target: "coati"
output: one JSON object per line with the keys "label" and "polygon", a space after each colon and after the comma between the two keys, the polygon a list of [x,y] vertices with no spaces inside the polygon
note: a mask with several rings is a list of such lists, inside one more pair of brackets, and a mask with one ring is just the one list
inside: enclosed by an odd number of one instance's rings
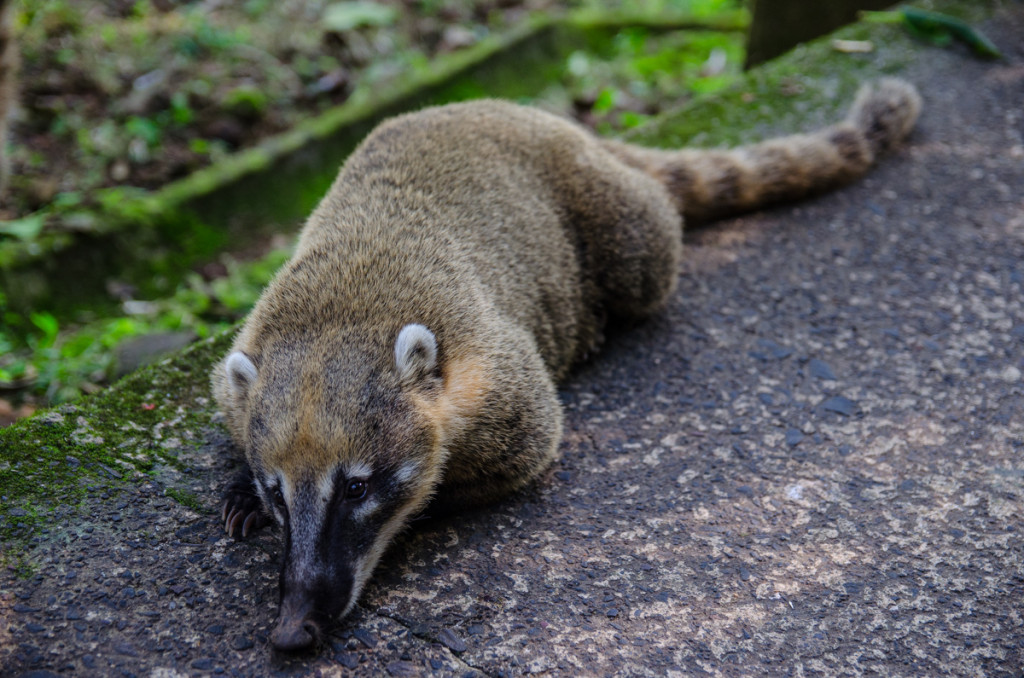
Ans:
{"label": "coati", "polygon": [[658,311],[673,292],[680,263],[683,219],[706,219],[802,196],[853,180],[912,129],[921,105],[914,87],[897,79],[885,79],[862,88],[846,120],[813,134],[788,136],[733,150],[654,150],[599,138],[553,114],[490,99],[426,109],[381,123],[352,154],[302,231],[293,257],[267,287],[212,377],[213,391],[235,440],[245,453],[248,468],[227,487],[224,516],[227,533],[242,537],[273,520],[283,528],[285,554],[280,576],[280,615],[270,641],[280,651],[313,646],[326,622],[350,611],[391,538],[430,502],[456,508],[491,501],[523,486],[553,462],[560,439],[562,418],[555,385],[573,365],[599,345],[607,318],[636,318]]}

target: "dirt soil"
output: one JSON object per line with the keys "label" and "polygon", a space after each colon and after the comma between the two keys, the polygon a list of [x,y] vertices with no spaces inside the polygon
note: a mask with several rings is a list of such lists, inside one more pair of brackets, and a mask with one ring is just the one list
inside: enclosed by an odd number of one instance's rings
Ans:
{"label": "dirt soil", "polygon": [[369,3],[292,0],[229,3],[206,0],[135,2],[124,0],[21,0],[16,7],[25,25],[19,36],[22,59],[18,113],[12,126],[12,188],[0,206],[0,219],[11,219],[47,205],[56,198],[66,204],[87,201],[92,190],[111,186],[158,188],[239,149],[247,148],[345,100],[361,85],[385,87],[405,70],[423,67],[431,57],[469,47],[487,35],[523,21],[531,11],[564,9],[564,3],[546,0],[379,0]]}
{"label": "dirt soil", "polygon": [[1024,6],[1013,2],[984,27],[1008,58],[996,63],[977,62],[959,51],[922,47],[919,61],[902,74],[920,87],[926,106],[910,145],[888,158],[864,182],[822,198],[731,221],[691,234],[679,291],[669,310],[643,326],[615,334],[601,355],[578,371],[562,391],[567,416],[561,460],[535,488],[494,507],[454,518],[420,521],[391,550],[356,609],[314,657],[273,657],[266,639],[276,614],[279,535],[271,530],[246,543],[226,539],[217,516],[219,491],[230,471],[228,440],[214,427],[199,452],[183,452],[200,505],[195,513],[163,494],[157,479],[127,493],[95,489],[89,517],[58,525],[31,553],[39,568],[29,578],[0,573],[0,674],[5,676],[96,675],[523,675],[899,675],[1019,676],[1024,665],[1024,461],[1024,109]]}

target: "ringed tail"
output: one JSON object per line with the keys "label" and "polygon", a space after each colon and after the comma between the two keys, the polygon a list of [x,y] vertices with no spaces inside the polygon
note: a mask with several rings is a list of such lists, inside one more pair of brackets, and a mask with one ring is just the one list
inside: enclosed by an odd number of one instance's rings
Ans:
{"label": "ringed tail", "polygon": [[755,209],[772,203],[800,198],[848,183],[864,175],[878,157],[902,141],[913,128],[920,112],[921,100],[914,86],[900,79],[886,78],[862,86],[845,120],[813,133],[785,136],[730,150],[706,150],[696,149],[664,150],[643,148],[615,141],[605,142],[606,147],[624,162],[653,176],[664,184],[687,223],[701,222]]}

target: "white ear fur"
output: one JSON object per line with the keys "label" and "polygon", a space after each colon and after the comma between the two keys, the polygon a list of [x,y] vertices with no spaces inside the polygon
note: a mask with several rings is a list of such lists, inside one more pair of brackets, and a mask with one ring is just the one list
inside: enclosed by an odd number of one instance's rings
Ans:
{"label": "white ear fur", "polygon": [[437,344],[434,334],[426,327],[419,324],[408,324],[400,332],[395,343],[395,361],[400,378],[404,381],[411,382],[423,377],[434,369],[437,363]]}
{"label": "white ear fur", "polygon": [[237,397],[242,397],[246,391],[255,381],[257,377],[257,371],[256,367],[250,358],[240,351],[232,352],[225,362],[225,370],[231,391]]}

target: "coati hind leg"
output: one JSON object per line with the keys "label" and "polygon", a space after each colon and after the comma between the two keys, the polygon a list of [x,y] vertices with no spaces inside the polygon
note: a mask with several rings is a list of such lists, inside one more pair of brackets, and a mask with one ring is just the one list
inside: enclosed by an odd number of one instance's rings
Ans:
{"label": "coati hind leg", "polygon": [[584,271],[595,281],[601,297],[598,301],[611,316],[643,317],[662,307],[675,289],[682,252],[682,219],[663,186],[650,175],[627,165],[596,140],[585,152],[576,155],[571,171],[573,180],[567,195],[570,220],[582,243],[581,254]]}

